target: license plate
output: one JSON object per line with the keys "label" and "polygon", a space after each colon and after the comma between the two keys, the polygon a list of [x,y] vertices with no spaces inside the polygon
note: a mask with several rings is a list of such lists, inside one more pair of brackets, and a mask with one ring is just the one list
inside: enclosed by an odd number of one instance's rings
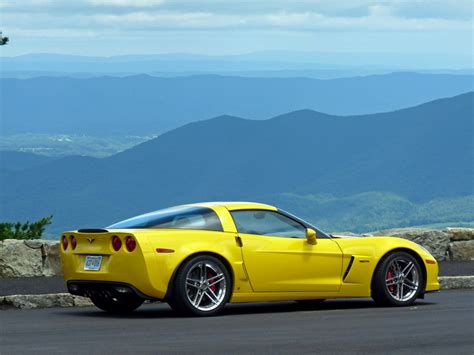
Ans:
{"label": "license plate", "polygon": [[102,260],[102,256],[92,256],[88,255],[90,256],[86,256],[84,266],[84,270],[95,271],[101,270],[100,269]]}

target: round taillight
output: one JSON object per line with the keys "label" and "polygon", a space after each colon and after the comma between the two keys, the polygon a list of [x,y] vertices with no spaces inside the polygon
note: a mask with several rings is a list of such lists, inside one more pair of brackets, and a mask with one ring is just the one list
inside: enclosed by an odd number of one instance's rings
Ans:
{"label": "round taillight", "polygon": [[62,245],[64,250],[66,250],[68,246],[68,241],[66,236],[62,236]]}
{"label": "round taillight", "polygon": [[121,246],[122,246],[122,242],[118,236],[113,236],[112,241],[112,245],[114,250],[116,251],[120,250]]}
{"label": "round taillight", "polygon": [[133,252],[131,251],[135,250],[137,244],[134,238],[130,236],[127,236],[125,244],[126,244],[126,248],[129,252]]}
{"label": "round taillight", "polygon": [[75,237],[73,236],[71,236],[71,246],[73,250],[75,249],[77,245],[77,241]]}

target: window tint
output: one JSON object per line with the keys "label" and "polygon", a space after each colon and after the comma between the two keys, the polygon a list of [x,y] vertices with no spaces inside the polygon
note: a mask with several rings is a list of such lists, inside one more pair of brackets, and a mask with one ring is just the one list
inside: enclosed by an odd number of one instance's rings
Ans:
{"label": "window tint", "polygon": [[134,217],[114,224],[106,228],[121,229],[146,228],[189,229],[204,230],[223,231],[222,225],[217,215],[212,209],[200,207],[175,207],[173,208],[165,209]]}
{"label": "window tint", "polygon": [[306,236],[306,228],[299,223],[277,212],[272,211],[254,210],[247,210],[245,211],[232,211],[231,213],[237,228],[238,232],[242,233],[251,234],[275,236],[305,238]]}

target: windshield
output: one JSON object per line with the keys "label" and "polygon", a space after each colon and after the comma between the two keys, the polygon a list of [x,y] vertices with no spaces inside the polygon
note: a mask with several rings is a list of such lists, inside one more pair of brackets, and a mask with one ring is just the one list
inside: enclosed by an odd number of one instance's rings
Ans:
{"label": "windshield", "polygon": [[174,207],[137,216],[111,225],[106,228],[113,229],[136,229],[145,228],[178,229],[191,229],[202,230],[223,231],[222,225],[217,215],[212,209],[203,207]]}

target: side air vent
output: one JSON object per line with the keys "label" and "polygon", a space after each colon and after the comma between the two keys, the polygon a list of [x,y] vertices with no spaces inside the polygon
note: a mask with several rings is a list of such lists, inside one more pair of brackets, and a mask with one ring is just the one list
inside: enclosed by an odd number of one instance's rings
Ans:
{"label": "side air vent", "polygon": [[351,258],[347,268],[345,272],[343,277],[343,281],[345,280],[349,273],[354,261],[355,257],[353,256],[351,256]]}
{"label": "side air vent", "polygon": [[79,229],[78,232],[81,233],[108,233],[108,230],[102,229]]}

